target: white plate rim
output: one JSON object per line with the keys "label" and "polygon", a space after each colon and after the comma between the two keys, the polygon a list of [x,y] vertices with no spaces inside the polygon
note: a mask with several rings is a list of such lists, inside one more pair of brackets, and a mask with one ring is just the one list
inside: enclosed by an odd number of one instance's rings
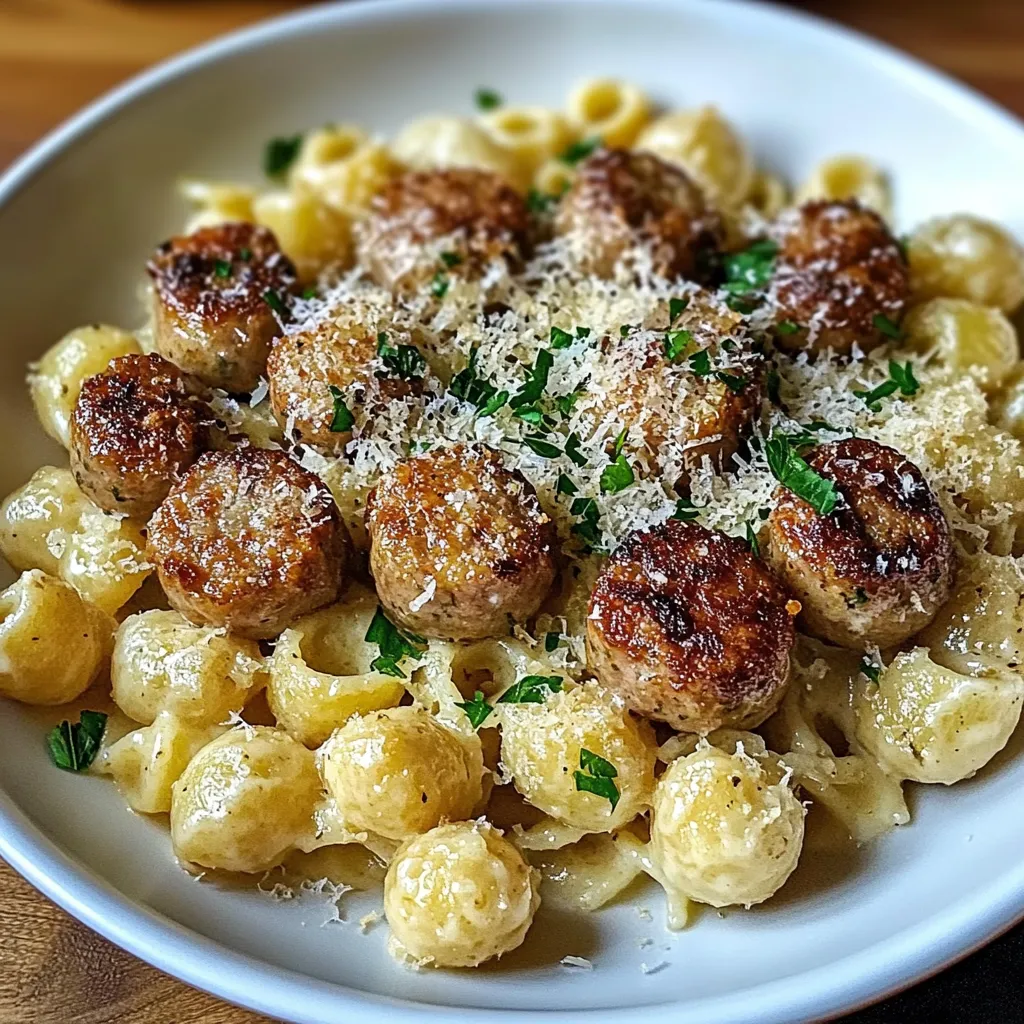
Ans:
{"label": "white plate rim", "polygon": [[[551,1024],[620,1024],[636,1015],[635,1007],[572,1011],[529,1011],[474,1007],[450,1007],[391,998],[321,981],[231,950],[131,900],[64,851],[35,826],[6,793],[0,789],[0,857],[43,894],[100,935],[167,974],[236,1005],[297,1024],[326,1024],[346,1012],[380,1013],[401,1024],[430,1020],[544,1021]],[[1002,875],[971,901],[963,901],[874,946],[824,966],[734,994],[680,1003],[645,1005],[642,1012],[654,1024],[675,1023],[682,1008],[695,1024],[741,1024],[755,1018],[761,1024],[785,1024],[830,1019],[877,1002],[941,971],[1007,931],[1024,918],[1024,864]],[[316,6],[274,17],[221,36],[153,66],[112,89],[52,130],[0,175],[0,206],[7,204],[38,172],[120,110],[205,64],[256,47],[278,35],[369,19],[388,21],[438,6],[474,11],[486,7],[516,7],[519,0],[350,0]],[[961,111],[1024,148],[1024,122],[972,88],[889,45],[817,15],[757,0],[646,0],[667,8],[729,6],[751,17],[765,17],[831,35],[896,76]],[[587,6],[592,0],[532,0],[537,3]]]}

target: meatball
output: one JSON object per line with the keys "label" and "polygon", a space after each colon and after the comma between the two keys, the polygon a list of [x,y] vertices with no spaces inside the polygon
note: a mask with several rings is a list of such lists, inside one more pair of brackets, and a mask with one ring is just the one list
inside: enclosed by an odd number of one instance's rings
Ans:
{"label": "meatball", "polygon": [[917,467],[896,450],[867,439],[852,438],[820,445],[803,457],[818,474],[834,482],[840,497],[832,513],[823,516],[795,493],[780,487],[768,523],[768,563],[801,601],[805,628],[828,641],[862,651],[869,644],[883,648],[899,644],[927,625],[950,594],[955,571],[955,558],[949,527],[936,498]]}
{"label": "meatball", "polygon": [[891,337],[904,312],[909,297],[909,268],[899,244],[878,215],[853,201],[813,201],[783,214],[775,226],[779,246],[770,293],[775,306],[775,342],[784,349],[795,351],[808,348],[817,351],[829,350],[848,355],[855,344],[867,352]]}
{"label": "meatball", "polygon": [[396,624],[420,634],[450,639],[475,639],[507,634],[511,621],[523,621],[535,612],[554,581],[556,533],[550,518],[541,511],[533,488],[519,473],[507,470],[495,450],[458,445],[405,460],[380,480],[367,502],[367,525],[371,543],[370,566],[381,601]]}
{"label": "meatball", "polygon": [[[346,311],[312,329],[284,336],[273,345],[267,365],[271,404],[277,421],[292,439],[340,455],[353,433],[335,418],[335,398],[340,397],[351,413],[358,407],[371,413],[384,407],[392,400],[400,400],[422,391],[423,359],[416,352],[409,353],[409,339],[393,331],[379,332],[359,322]],[[389,365],[378,357],[378,349],[410,356]]]}
{"label": "meatball", "polygon": [[[753,350],[739,315],[703,296],[691,297],[686,310],[672,321],[671,328],[678,340],[678,352],[667,352],[666,332],[670,326],[667,312],[653,318],[645,328],[609,338],[590,387],[591,405],[581,407],[590,428],[606,423],[610,415],[624,425],[640,428],[648,452],[645,458],[656,463],[661,474],[674,473],[677,487],[687,488],[689,474],[707,457],[720,468],[726,465],[756,417],[762,403],[764,356]],[[707,366],[696,366],[690,359],[706,351]]]}
{"label": "meatball", "polygon": [[793,618],[799,608],[741,541],[692,523],[670,520],[651,529],[630,534],[605,564],[592,592],[587,625],[588,665],[606,687],[620,694],[633,711],[685,731],[707,733],[721,727],[752,728],[764,721],[776,708],[784,693],[794,632]]}
{"label": "meatball", "polygon": [[701,189],[681,170],[650,153],[619,150],[600,150],[579,166],[576,180],[559,205],[555,223],[557,234],[568,238],[584,271],[612,278],[617,262],[631,250],[641,247],[649,250],[655,271],[666,278],[694,278],[700,269],[704,254],[719,247],[722,236],[721,218],[708,207]]}
{"label": "meatball", "polygon": [[157,351],[210,386],[237,393],[254,390],[263,372],[272,340],[281,333],[280,320],[296,281],[296,270],[268,229],[246,223],[228,223],[170,239],[159,247],[146,266],[153,283],[154,339]]}
{"label": "meatball", "polygon": [[529,216],[523,199],[495,173],[478,169],[453,168],[445,170],[410,172],[394,180],[372,200],[370,215],[359,227],[357,240],[359,259],[377,283],[396,292],[409,293],[427,285],[437,273],[479,277],[493,261],[504,260],[514,267],[519,263],[526,244]]}
{"label": "meatball", "polygon": [[178,368],[157,354],[118,357],[102,372],[84,380],[70,422],[70,464],[79,487],[101,509],[146,517],[154,511],[174,484],[206,448],[214,416],[196,393],[197,389]]}
{"label": "meatball", "polygon": [[297,617],[335,600],[342,588],[352,545],[327,485],[281,452],[246,447],[204,454],[172,490],[149,524],[148,550],[171,606],[194,622],[226,627],[242,636],[256,639],[274,637]]}

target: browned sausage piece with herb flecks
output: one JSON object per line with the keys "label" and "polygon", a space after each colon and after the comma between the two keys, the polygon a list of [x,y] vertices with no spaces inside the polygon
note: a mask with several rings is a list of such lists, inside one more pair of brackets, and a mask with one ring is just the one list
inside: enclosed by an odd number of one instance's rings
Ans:
{"label": "browned sausage piece with herb flecks", "polygon": [[268,229],[248,223],[226,223],[170,239],[158,247],[146,266],[153,283],[154,341],[158,352],[209,386],[235,393],[252,392],[263,375],[272,340],[280,335],[296,280],[296,270]]}
{"label": "browned sausage piece with herb flecks", "polygon": [[608,279],[614,276],[618,262],[639,249],[648,253],[654,273],[667,278],[699,279],[705,259],[721,245],[722,235],[721,217],[709,207],[700,188],[681,170],[649,153],[604,148],[580,163],[574,183],[559,204],[555,220],[556,234],[566,239],[582,270]]}
{"label": "browned sausage piece with herb flecks", "polygon": [[463,640],[506,635],[512,623],[521,622],[536,612],[554,581],[556,535],[553,523],[540,507],[533,487],[517,472],[506,468],[498,451],[484,447],[457,445],[406,459],[382,477],[368,499],[366,520],[371,542],[370,566],[381,602],[394,622],[421,635]]}
{"label": "browned sausage piece with herb flecks", "polygon": [[147,516],[155,510],[172,487],[207,447],[216,418],[199,395],[201,389],[175,366],[157,354],[132,354],[114,359],[104,371],[84,380],[69,423],[71,468],[81,490],[100,508],[133,516]]}
{"label": "browned sausage piece with herb flecks", "polygon": [[587,624],[588,667],[606,687],[620,695],[634,712],[688,732],[708,733],[720,727],[755,728],[776,709],[784,693],[795,632],[793,619],[800,608],[742,541],[689,522],[668,519],[664,524],[629,534],[603,567],[591,595]]}
{"label": "browned sausage piece with herb flecks", "polygon": [[782,213],[772,230],[778,249],[769,295],[775,309],[773,331],[777,345],[789,351],[831,351],[847,356],[857,345],[864,353],[899,335],[899,326],[909,298],[909,267],[899,243],[879,215],[853,201],[815,201]]}
{"label": "browned sausage piece with herb flecks", "polygon": [[211,624],[254,639],[276,637],[293,619],[335,600],[344,587],[351,553],[351,541],[327,485],[280,451],[244,447],[204,454],[163,502],[149,524],[148,552],[171,605],[193,622]]}
{"label": "browned sausage piece with herb flecks", "polygon": [[805,628],[825,640],[860,651],[871,645],[884,648],[899,644],[926,626],[949,595],[957,566],[949,527],[939,502],[918,468],[896,450],[867,439],[853,438],[820,445],[802,456],[813,472],[833,483],[838,495],[833,509],[824,515],[793,491],[781,486],[767,524],[767,560],[800,601]]}
{"label": "browned sausage piece with herb flecks", "polygon": [[421,290],[443,299],[451,276],[479,278],[492,263],[503,261],[513,268],[520,266],[527,243],[529,215],[523,198],[496,173],[479,169],[452,168],[443,170],[408,172],[389,183],[372,201],[369,216],[357,226],[357,245],[360,263],[366,267],[374,281],[394,292],[407,294]]}

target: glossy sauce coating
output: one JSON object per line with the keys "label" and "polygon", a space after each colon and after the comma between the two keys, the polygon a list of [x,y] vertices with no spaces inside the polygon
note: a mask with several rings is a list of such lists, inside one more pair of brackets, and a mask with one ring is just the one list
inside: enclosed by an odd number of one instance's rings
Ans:
{"label": "glossy sauce coating", "polygon": [[605,564],[592,593],[587,623],[588,665],[604,685],[621,695],[633,711],[685,731],[706,733],[720,727],[753,728],[777,707],[784,691],[794,633],[793,619],[798,607],[743,542],[692,523],[670,520],[658,526],[630,534]]}
{"label": "glossy sauce coating", "polygon": [[780,487],[768,523],[768,558],[773,568],[802,602],[804,623],[812,632],[835,643],[861,650],[871,643],[882,648],[898,644],[925,626],[950,594],[956,563],[949,528],[939,503],[917,467],[896,450],[867,439],[852,438],[820,445],[803,456],[809,465],[822,476],[834,482],[841,496],[836,508],[826,517],[793,492]]}

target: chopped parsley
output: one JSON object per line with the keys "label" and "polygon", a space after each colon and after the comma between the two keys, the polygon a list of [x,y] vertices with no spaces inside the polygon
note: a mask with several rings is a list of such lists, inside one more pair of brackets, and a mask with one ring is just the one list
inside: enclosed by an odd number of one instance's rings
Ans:
{"label": "chopped parsley", "polygon": [[346,404],[343,392],[337,387],[329,384],[329,391],[333,400],[333,414],[329,431],[343,433],[351,430],[355,422],[354,415]]}
{"label": "chopped parsley", "polygon": [[550,340],[552,349],[557,350],[564,349],[570,347],[573,341],[573,336],[568,332],[553,325],[550,330]]}
{"label": "chopped parsley", "polygon": [[765,444],[765,451],[770,470],[777,480],[786,488],[809,503],[819,514],[828,515],[833,511],[838,500],[838,494],[834,482],[818,474],[800,455],[787,436],[774,433]]}
{"label": "chopped parsley", "polygon": [[480,416],[491,416],[508,401],[509,393],[505,390],[500,391],[486,379],[477,375],[476,368],[478,349],[474,347],[470,353],[467,366],[452,378],[449,389],[452,394],[476,407]]}
{"label": "chopped parsley", "polygon": [[669,325],[672,325],[686,309],[689,303],[689,298],[671,298],[669,302]]}
{"label": "chopped parsley", "polygon": [[228,261],[217,259],[214,263],[214,277],[221,279],[225,279],[230,277],[232,273],[232,264]]}
{"label": "chopped parsley", "polygon": [[80,713],[79,722],[75,723],[65,720],[53,728],[46,738],[50,760],[59,768],[67,771],[80,772],[86,770],[94,761],[99,751],[108,716],[104,713],[90,710],[85,710]]}
{"label": "chopped parsley", "polygon": [[761,554],[760,544],[756,533],[753,527],[750,523],[744,523],[745,538],[753,555],[759,558]]}
{"label": "chopped parsley", "polygon": [[275,290],[269,289],[263,293],[262,298],[277,316],[282,320],[288,317],[288,311],[280,295]]}
{"label": "chopped parsley", "polygon": [[541,399],[543,395],[548,382],[548,377],[554,360],[550,350],[542,349],[537,353],[533,367],[527,371],[527,380],[510,400],[509,405],[514,410],[533,405]]}
{"label": "chopped parsley", "polygon": [[570,514],[580,520],[571,527],[571,532],[582,539],[592,548],[598,548],[602,538],[599,524],[600,514],[596,501],[589,497],[575,498],[570,507]]}
{"label": "chopped parsley", "polygon": [[[499,697],[499,703],[543,703],[551,693],[562,691],[563,681],[560,676],[550,676],[530,675],[522,678],[515,683]],[[554,634],[556,638],[556,647],[559,634]]]}
{"label": "chopped parsley", "polygon": [[699,376],[705,376],[711,374],[712,370],[710,362],[710,356],[707,350],[701,350],[693,355],[688,359],[689,366],[692,372]]}
{"label": "chopped parsley", "polygon": [[846,605],[851,608],[861,606],[867,603],[869,599],[867,592],[861,587],[856,587],[853,597],[846,597]]}
{"label": "chopped parsley", "polygon": [[475,91],[474,98],[476,106],[479,110],[488,111],[495,109],[501,106],[503,102],[503,97],[498,92],[482,86]]}
{"label": "chopped parsley", "polygon": [[434,275],[431,281],[430,288],[430,292],[432,296],[439,299],[443,299],[447,294],[450,284],[449,276],[439,269]]}
{"label": "chopped parsley", "polygon": [[536,214],[543,214],[549,211],[551,207],[556,203],[559,197],[531,188],[528,193],[526,199],[526,203],[529,210]]}
{"label": "chopped parsley", "polygon": [[462,709],[467,716],[474,730],[478,729],[494,709],[486,700],[482,691],[476,690],[471,701],[456,702],[456,706]]}
{"label": "chopped parsley", "polygon": [[721,370],[714,373],[719,381],[726,385],[729,390],[736,394],[742,393],[746,388],[749,382],[747,378],[741,375],[735,375]]}
{"label": "chopped parsley", "polygon": [[529,448],[536,454],[544,458],[551,459],[556,458],[562,454],[561,450],[555,445],[538,435],[527,435],[522,439],[522,443]]}
{"label": "chopped parsley", "polygon": [[588,157],[600,147],[601,139],[595,136],[590,138],[574,142],[567,147],[559,157],[562,162],[570,166],[574,166]]}
{"label": "chopped parsley", "polygon": [[903,337],[902,332],[897,324],[884,314],[875,314],[872,319],[873,326],[881,333],[894,340],[899,340]]}
{"label": "chopped parsley", "polygon": [[674,362],[680,358],[684,353],[692,339],[692,334],[686,329],[666,332],[664,341],[664,349],[666,357],[670,362]]}
{"label": "chopped parsley", "polygon": [[422,647],[427,644],[424,638],[399,630],[387,617],[379,605],[364,638],[365,642],[378,645],[379,655],[370,663],[371,670],[399,678],[406,678],[406,674],[398,664],[407,657],[418,661],[422,655]]}
{"label": "chopped parsley", "polygon": [[780,387],[781,383],[781,379],[777,370],[773,368],[768,371],[766,378],[766,392],[771,403],[776,406],[781,406]]}
{"label": "chopped parsley", "polygon": [[575,334],[578,340],[582,340],[588,338],[591,333],[591,329],[588,327],[583,327],[581,326],[576,328]]}
{"label": "chopped parsley", "polygon": [[634,483],[635,479],[634,471],[627,461],[625,455],[619,454],[615,460],[603,469],[600,478],[600,486],[603,493],[614,494],[626,489]]}
{"label": "chopped parsley", "polygon": [[309,300],[317,298],[318,294],[317,288],[314,286],[309,286],[302,291],[301,296],[302,300]]}
{"label": "chopped parsley", "polygon": [[501,390],[494,393],[483,405],[479,407],[479,415],[483,417],[491,416],[504,406],[508,400],[510,393],[506,390]]}
{"label": "chopped parsley", "polygon": [[404,380],[416,380],[422,378],[426,367],[426,360],[415,346],[403,344],[396,346],[390,346],[386,332],[380,332],[377,336],[377,354],[384,364],[388,371]]}
{"label": "chopped parsley", "polygon": [[686,522],[693,521],[697,519],[700,513],[701,507],[694,504],[691,499],[685,497],[677,500],[675,510],[669,518]]}
{"label": "chopped parsley", "polygon": [[775,269],[775,259],[779,248],[772,240],[764,239],[754,243],[744,250],[726,255],[723,262],[726,278],[723,288],[733,296],[745,296],[752,292],[761,290],[770,281]]}
{"label": "chopped parsley", "polygon": [[252,251],[248,247],[244,247],[239,250],[238,258],[243,262],[248,262],[252,257]]}
{"label": "chopped parsley", "polygon": [[445,251],[440,253],[440,258],[445,267],[450,269],[462,263],[462,258],[458,253],[450,251]]}
{"label": "chopped parsley", "polygon": [[626,324],[621,325],[619,330],[620,338],[625,339],[631,333],[634,328],[634,325]]}
{"label": "chopped parsley", "polygon": [[902,365],[896,361],[890,360],[888,365],[890,378],[870,391],[856,390],[853,395],[863,400],[870,410],[876,412],[880,410],[880,400],[893,394],[897,391],[907,397],[915,395],[920,390],[920,384],[914,375],[912,363],[909,361]]}
{"label": "chopped parsley", "polygon": [[556,494],[570,496],[576,494],[578,490],[577,486],[573,482],[566,474],[559,474],[556,483]]}
{"label": "chopped parsley", "polygon": [[581,384],[571,392],[565,395],[559,396],[555,399],[556,406],[563,416],[567,417],[571,415],[575,405],[578,400],[585,393],[585,385]]}
{"label": "chopped parsley", "polygon": [[551,631],[545,634],[544,643],[544,648],[547,653],[552,653],[557,649],[561,641],[562,633]]}
{"label": "chopped parsley", "polygon": [[581,467],[586,465],[587,459],[580,451],[580,439],[577,433],[573,432],[568,437],[565,442],[564,453],[576,466]]}
{"label": "chopped parsley", "polygon": [[580,770],[574,771],[574,778],[577,791],[588,792],[607,799],[614,811],[620,797],[619,789],[613,780],[617,777],[617,769],[608,761],[585,748],[581,748],[579,762]]}
{"label": "chopped parsley", "polygon": [[775,329],[777,333],[786,336],[795,334],[801,330],[800,325],[793,321],[789,320],[784,320],[775,324]]}
{"label": "chopped parsley", "polygon": [[881,672],[881,667],[875,664],[866,657],[861,660],[859,667],[859,671],[866,677],[873,682],[878,683]]}
{"label": "chopped parsley", "polygon": [[294,162],[298,155],[303,139],[301,133],[293,136],[272,138],[265,146],[263,158],[263,169],[266,175],[271,178],[282,178]]}

